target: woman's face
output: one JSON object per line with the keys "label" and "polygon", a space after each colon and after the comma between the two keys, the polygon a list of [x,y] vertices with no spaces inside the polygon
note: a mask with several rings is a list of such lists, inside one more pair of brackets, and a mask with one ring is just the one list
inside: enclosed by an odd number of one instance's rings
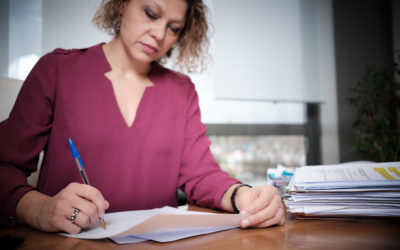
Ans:
{"label": "woman's face", "polygon": [[122,13],[120,33],[119,34],[124,48],[133,59],[147,63],[149,63],[162,57],[175,43],[178,39],[181,32],[185,25],[186,20],[187,4],[185,0],[131,0],[126,3]]}

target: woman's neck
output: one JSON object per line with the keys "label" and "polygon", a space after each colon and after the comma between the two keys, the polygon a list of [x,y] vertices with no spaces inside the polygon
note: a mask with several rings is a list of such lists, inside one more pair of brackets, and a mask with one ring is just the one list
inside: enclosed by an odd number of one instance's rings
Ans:
{"label": "woman's neck", "polygon": [[123,75],[131,75],[133,74],[140,77],[147,77],[150,71],[151,67],[151,63],[146,63],[140,62],[131,57],[122,44],[120,38],[116,37],[111,41],[103,45],[103,49],[106,57],[113,71],[115,71]]}

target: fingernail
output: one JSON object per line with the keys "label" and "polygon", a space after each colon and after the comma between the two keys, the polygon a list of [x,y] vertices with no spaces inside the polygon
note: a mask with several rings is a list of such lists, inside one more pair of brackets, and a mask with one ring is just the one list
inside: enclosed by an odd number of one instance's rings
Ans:
{"label": "fingernail", "polygon": [[242,227],[244,227],[244,228],[248,226],[250,222],[247,220],[243,220],[241,223]]}
{"label": "fingernail", "polygon": [[240,211],[240,214],[247,214],[247,211],[243,210],[244,211]]}

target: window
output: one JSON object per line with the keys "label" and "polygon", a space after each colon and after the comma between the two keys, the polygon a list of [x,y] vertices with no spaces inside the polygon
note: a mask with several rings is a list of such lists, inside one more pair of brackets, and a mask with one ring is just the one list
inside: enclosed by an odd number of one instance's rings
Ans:
{"label": "window", "polygon": [[210,148],[216,160],[224,171],[229,173],[231,176],[251,185],[258,185],[265,184],[267,180],[267,168],[276,168],[278,164],[288,167],[295,167],[304,166],[306,162],[305,143],[305,137],[302,135],[261,135],[257,136],[229,135],[211,135],[209,137],[212,143]]}

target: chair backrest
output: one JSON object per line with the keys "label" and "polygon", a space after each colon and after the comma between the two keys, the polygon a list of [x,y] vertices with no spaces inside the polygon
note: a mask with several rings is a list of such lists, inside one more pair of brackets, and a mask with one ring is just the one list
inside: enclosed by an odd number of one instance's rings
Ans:
{"label": "chair backrest", "polygon": [[14,104],[18,94],[22,85],[23,81],[4,77],[0,77],[0,121],[7,119]]}
{"label": "chair backrest", "polygon": [[[0,77],[0,122],[8,118],[19,92],[23,82],[24,81],[4,77]],[[41,165],[43,158],[43,150],[40,154],[39,159],[37,171],[31,174],[27,179],[29,184],[36,187],[37,185],[38,177],[40,170]]]}

